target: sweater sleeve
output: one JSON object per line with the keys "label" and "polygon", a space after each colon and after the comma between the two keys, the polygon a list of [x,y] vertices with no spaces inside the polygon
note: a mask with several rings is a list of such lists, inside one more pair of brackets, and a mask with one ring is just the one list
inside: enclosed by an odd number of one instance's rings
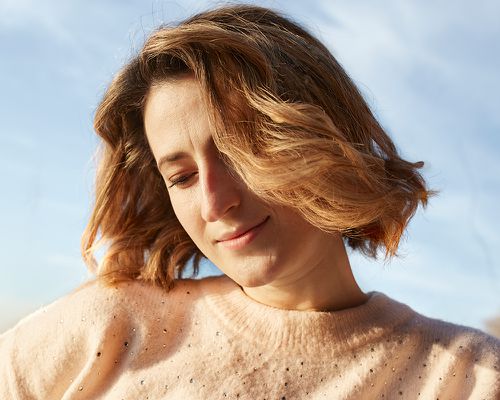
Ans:
{"label": "sweater sleeve", "polygon": [[[123,305],[113,288],[106,288],[95,281],[86,283],[67,295],[25,317],[12,328],[0,336],[0,399],[49,399],[74,398],[68,394],[84,391],[79,383],[82,375],[94,374],[92,381],[94,386],[98,386],[110,363],[97,365],[100,360],[103,343],[114,329],[122,330],[127,323],[127,314],[122,312]],[[85,388],[87,396],[91,388]],[[108,352],[113,354],[113,349],[109,347]]]}

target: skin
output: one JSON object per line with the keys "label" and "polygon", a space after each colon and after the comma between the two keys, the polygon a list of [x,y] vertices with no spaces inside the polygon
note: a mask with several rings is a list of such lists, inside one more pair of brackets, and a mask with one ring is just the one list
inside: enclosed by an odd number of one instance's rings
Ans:
{"label": "skin", "polygon": [[[334,311],[361,305],[369,299],[358,286],[352,273],[345,247],[340,234],[328,234],[311,225],[291,208],[271,206],[254,195],[242,181],[233,179],[219,156],[213,141],[206,107],[198,83],[191,77],[183,77],[156,85],[150,88],[144,110],[144,124],[147,138],[157,163],[164,154],[182,150],[189,154],[186,158],[170,163],[162,164],[160,171],[167,186],[174,212],[182,226],[199,249],[225,274],[239,285],[247,296],[258,302],[281,309]],[[268,220],[255,238],[242,249],[228,249],[216,241],[223,233],[235,231],[236,227],[253,227],[268,216]],[[172,187],[172,182],[182,176],[191,176],[184,182]]]}

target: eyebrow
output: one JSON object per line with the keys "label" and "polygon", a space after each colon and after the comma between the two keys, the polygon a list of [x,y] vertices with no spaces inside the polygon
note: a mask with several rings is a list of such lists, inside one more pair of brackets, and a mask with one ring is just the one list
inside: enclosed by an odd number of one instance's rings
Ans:
{"label": "eyebrow", "polygon": [[172,153],[170,154],[166,154],[161,157],[160,158],[157,164],[158,169],[160,170],[163,164],[168,163],[174,162],[188,157],[188,153],[187,153],[183,151],[179,151],[179,152]]}

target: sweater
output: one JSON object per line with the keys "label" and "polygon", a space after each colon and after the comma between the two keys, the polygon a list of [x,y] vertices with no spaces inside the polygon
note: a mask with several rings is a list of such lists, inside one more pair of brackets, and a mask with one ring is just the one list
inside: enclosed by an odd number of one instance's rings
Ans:
{"label": "sweater", "polygon": [[308,311],[279,309],[253,300],[229,277],[223,275],[194,279],[178,279],[170,292],[142,281],[121,282],[112,288],[93,280],[24,318],[0,336],[0,399],[125,399],[247,399],[251,400],[338,399],[500,399],[500,341],[480,330],[428,317],[378,291],[367,292],[369,299],[362,305],[337,311]]}

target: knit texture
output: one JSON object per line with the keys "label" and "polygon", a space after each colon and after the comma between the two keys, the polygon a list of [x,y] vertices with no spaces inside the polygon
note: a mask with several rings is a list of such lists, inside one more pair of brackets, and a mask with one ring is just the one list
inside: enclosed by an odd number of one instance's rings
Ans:
{"label": "knit texture", "polygon": [[500,341],[479,330],[423,316],[407,306],[378,291],[367,292],[369,299],[364,305],[333,312],[286,310],[264,305],[247,296],[238,284],[223,274],[218,277],[179,280],[169,293],[140,281],[120,283],[116,288],[108,288],[95,281],[88,282],[69,294],[25,317],[15,326],[0,336],[0,399],[205,399],[291,400],[296,399],[500,399]]}

